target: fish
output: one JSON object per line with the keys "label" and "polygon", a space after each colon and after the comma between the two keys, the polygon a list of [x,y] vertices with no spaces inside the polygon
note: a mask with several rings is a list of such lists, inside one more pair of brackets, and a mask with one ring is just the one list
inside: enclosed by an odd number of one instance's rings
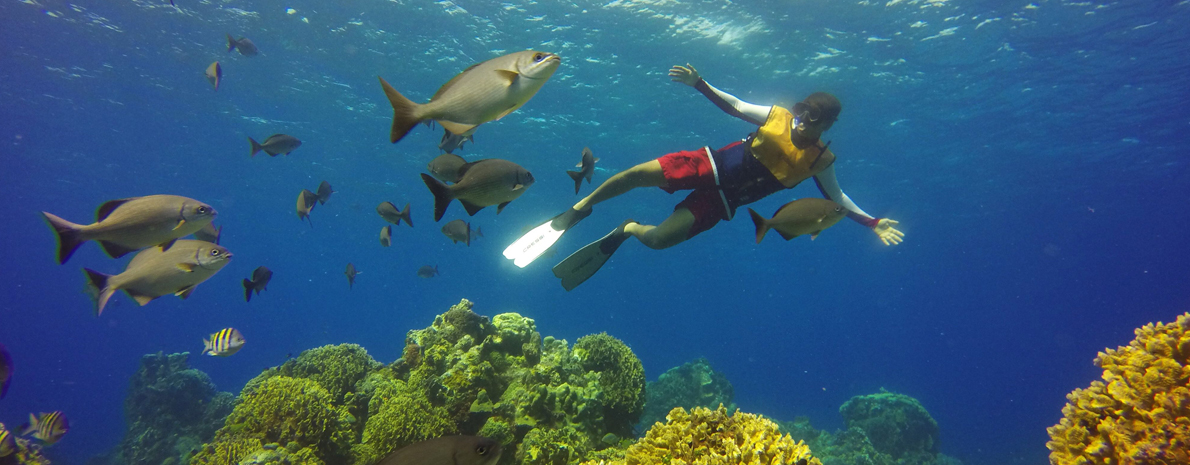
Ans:
{"label": "fish", "polygon": [[473,241],[480,237],[484,237],[484,236],[481,229],[482,228],[478,226],[471,230],[470,236],[470,240]]}
{"label": "fish", "polygon": [[581,169],[578,171],[565,171],[575,182],[575,193],[578,194],[580,190],[582,180],[585,179],[590,184],[593,176],[595,164],[599,159],[594,157],[589,148],[583,147],[581,162],[575,166]]}
{"label": "fish", "polygon": [[391,244],[391,233],[392,229],[391,225],[387,225],[381,229],[380,236],[380,244],[384,247],[389,247]]}
{"label": "fish", "polygon": [[171,195],[151,195],[147,196],[112,200],[104,203],[96,210],[96,222],[89,225],[76,224],[44,211],[40,212],[58,237],[58,262],[63,265],[83,242],[97,240],[110,258],[118,258],[141,249],[157,245],[167,249],[179,238],[192,234],[210,223],[217,216],[217,211],[208,204],[186,197]]}
{"label": "fish", "polygon": [[66,434],[69,429],[69,422],[61,410],[47,413],[40,413],[39,415],[29,414],[29,422],[21,426],[22,436],[28,435],[32,434],[33,437],[42,441],[48,445],[56,443]]}
{"label": "fish", "polygon": [[316,194],[318,202],[321,205],[325,204],[329,199],[331,195],[335,192],[327,181],[323,180],[320,184],[317,189]]}
{"label": "fish", "polygon": [[480,436],[466,436],[461,435],[434,438],[409,445],[398,450],[381,459],[376,465],[492,465],[499,461],[502,451],[502,446],[498,441]]}
{"label": "fish", "polygon": [[274,157],[280,154],[288,155],[294,150],[301,146],[302,142],[298,139],[292,136],[284,134],[274,134],[265,139],[263,143],[259,143],[251,137],[248,138],[250,142],[250,157],[251,157],[263,150],[270,156]]}
{"label": "fish", "polygon": [[461,135],[452,134],[449,130],[444,129],[444,133],[438,145],[441,150],[446,153],[453,153],[453,151],[461,149],[465,142],[469,142],[474,143],[473,133],[478,127],[478,125],[466,133]]}
{"label": "fish", "polygon": [[439,274],[437,265],[433,266],[426,265],[421,267],[417,272],[417,276],[424,278],[431,278]]}
{"label": "fish", "polygon": [[378,205],[376,209],[377,212],[382,218],[391,223],[399,226],[400,222],[403,220],[411,227],[413,226],[411,221],[410,206],[409,202],[405,205],[403,210],[397,210],[394,204],[386,201]]}
{"label": "fish", "polygon": [[199,230],[194,233],[195,239],[209,242],[219,244],[221,239],[221,235],[222,225],[216,228],[213,223],[209,223]]}
{"label": "fish", "polygon": [[313,227],[312,222],[310,219],[310,213],[316,204],[317,202],[318,195],[304,188],[299,194],[296,205],[296,212],[299,219],[304,219],[310,222],[311,227]]}
{"label": "fish", "polygon": [[470,245],[471,235],[471,231],[469,223],[467,223],[460,219],[455,219],[444,225],[441,230],[445,236],[452,240],[452,243],[464,242],[468,246]]}
{"label": "fish", "polygon": [[228,47],[227,51],[238,50],[241,55],[246,56],[254,56],[258,54],[258,50],[254,43],[249,39],[242,37],[237,40],[233,38],[230,34],[227,34]]}
{"label": "fish", "polygon": [[242,334],[236,328],[226,328],[210,335],[208,339],[204,339],[204,348],[203,353],[210,356],[228,357],[234,354],[240,350],[246,342]]}
{"label": "fish", "polygon": [[3,399],[6,395],[10,386],[12,376],[14,372],[14,367],[10,352],[6,348],[3,344],[0,344],[0,399]]}
{"label": "fish", "polygon": [[819,233],[835,224],[841,219],[846,216],[847,212],[841,205],[827,199],[811,198],[803,198],[785,204],[776,211],[771,219],[766,219],[751,208],[748,209],[756,228],[756,242],[759,244],[769,229],[774,229],[787,241],[804,234],[810,234],[813,241]]}
{"label": "fish", "polygon": [[345,273],[349,282],[349,289],[353,287],[354,282],[355,278],[359,273],[356,269],[352,263],[348,263]]}
{"label": "fish", "polygon": [[452,199],[458,199],[470,216],[474,215],[483,208],[497,204],[497,215],[510,203],[524,193],[527,188],[535,182],[533,175],[526,169],[510,161],[499,159],[485,159],[463,165],[460,169],[460,180],[452,185],[446,185],[427,174],[420,174],[423,180],[435,198],[435,221],[440,221]]}
{"label": "fish", "polygon": [[11,455],[19,450],[19,448],[15,440],[15,436],[6,429],[0,426],[0,457],[5,457]]}
{"label": "fish", "polygon": [[245,292],[245,298],[246,302],[250,302],[251,297],[254,291],[258,295],[262,290],[267,290],[267,286],[272,277],[273,273],[270,269],[264,266],[260,266],[254,270],[250,279],[245,278],[242,282]]}
{"label": "fish", "polygon": [[205,71],[205,76],[217,92],[223,74],[220,62],[216,61],[211,63]]}
{"label": "fish", "polygon": [[561,58],[553,53],[529,50],[499,56],[467,68],[440,87],[428,103],[418,104],[406,98],[380,76],[379,81],[394,111],[393,121],[390,132],[390,142],[395,143],[402,139],[416,124],[425,120],[435,120],[451,133],[457,135],[466,135],[478,125],[499,119],[519,108],[535,95],[554,73],[560,64]]}
{"label": "fish", "polygon": [[178,240],[170,249],[164,250],[155,247],[143,250],[132,258],[122,273],[115,275],[109,275],[87,268],[83,268],[91,286],[100,292],[95,311],[97,317],[101,315],[111,296],[118,290],[123,290],[141,306],[159,297],[170,294],[186,299],[200,283],[204,282],[224,267],[232,257],[232,253],[222,246],[199,240]]}
{"label": "fish", "polygon": [[460,176],[459,172],[461,167],[468,163],[460,156],[448,152],[437,157],[428,164],[427,168],[431,175],[441,181],[449,183],[458,183]]}

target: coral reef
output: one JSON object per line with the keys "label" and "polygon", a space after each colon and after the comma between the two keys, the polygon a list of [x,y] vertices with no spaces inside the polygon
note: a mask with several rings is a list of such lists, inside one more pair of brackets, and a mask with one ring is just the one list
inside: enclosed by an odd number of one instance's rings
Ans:
{"label": "coral reef", "polygon": [[664,422],[666,414],[676,407],[690,409],[697,407],[715,408],[722,403],[729,411],[734,410],[732,386],[722,373],[714,371],[706,359],[700,358],[673,368],[660,375],[656,381],[647,383],[645,408],[640,421],[641,430],[645,430],[657,422]]}
{"label": "coral reef", "polygon": [[[811,455],[810,448],[803,442],[794,440],[788,435],[782,435],[775,423],[761,416],[739,412],[729,415],[722,405],[716,411],[698,406],[688,412],[680,407],[672,410],[667,416],[667,423],[655,423],[643,439],[628,447],[623,461],[610,461],[615,465],[650,465],[661,464],[684,465],[738,464],[743,465],[821,465],[820,461]],[[587,461],[584,465],[598,465],[596,461]]]}
{"label": "coral reef", "polygon": [[131,464],[186,463],[205,441],[209,441],[233,408],[234,395],[224,392],[218,392],[206,374],[188,366],[189,353],[165,354],[160,352],[143,356],[138,369],[131,379],[124,407],[128,429],[122,441],[109,456],[92,462],[112,465]]}
{"label": "coral reef", "polygon": [[49,465],[50,461],[43,456],[41,452],[41,447],[30,440],[17,436],[18,432],[8,428],[2,423],[0,423],[0,431],[5,430],[9,431],[16,444],[16,450],[12,453],[6,456],[0,457],[0,465]]}
{"label": "coral reef", "polygon": [[840,413],[843,417],[848,428],[859,428],[866,434],[867,438],[876,449],[891,456],[894,460],[922,456],[932,456],[937,454],[939,429],[937,423],[921,404],[914,397],[883,391],[878,394],[853,397],[840,407]]}
{"label": "coral reef", "polygon": [[604,334],[583,337],[572,352],[566,341],[540,336],[533,320],[509,312],[489,319],[473,312],[471,303],[464,300],[436,318],[428,328],[408,332],[400,359],[386,366],[374,361],[363,348],[353,345],[327,346],[307,351],[280,366],[266,370],[246,385],[234,410],[212,440],[189,462],[193,465],[257,463],[344,464],[367,465],[408,444],[448,434],[478,434],[499,440],[506,448],[499,464],[563,464],[615,453],[600,452],[621,443],[604,439],[611,433],[630,435],[645,398],[643,365],[624,343]]}
{"label": "coral reef", "polygon": [[1135,330],[1136,337],[1129,345],[1100,352],[1093,362],[1103,370],[1102,381],[1094,381],[1087,389],[1076,389],[1068,395],[1060,423],[1048,429],[1051,440],[1047,443],[1051,463],[1057,465],[1080,464],[1133,464],[1190,463],[1190,337],[1190,313],[1179,316],[1175,322],[1150,324]]}

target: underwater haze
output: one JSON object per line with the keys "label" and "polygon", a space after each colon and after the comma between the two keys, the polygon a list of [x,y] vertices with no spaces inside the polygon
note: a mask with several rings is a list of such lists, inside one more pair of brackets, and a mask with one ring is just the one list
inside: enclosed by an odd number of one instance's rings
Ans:
{"label": "underwater haze", "polygon": [[[400,357],[406,331],[422,327],[464,297],[484,316],[514,311],[536,320],[538,332],[569,340],[604,331],[630,344],[650,378],[700,356],[731,380],[740,409],[785,421],[807,415],[818,429],[843,428],[838,407],[850,398],[886,389],[918,398],[941,426],[941,452],[975,465],[1046,463],[1046,428],[1059,422],[1066,394],[1097,379],[1096,352],[1130,342],[1134,328],[1190,311],[1190,168],[1190,1],[991,1],[615,0],[609,1],[347,0],[0,0],[0,245],[0,337],[16,367],[10,392],[0,403],[0,421],[13,428],[33,412],[64,411],[73,429],[45,454],[57,463],[78,464],[117,445],[124,431],[123,401],[142,354],[189,351],[191,365],[208,373],[220,390],[238,392],[247,380],[303,350],[326,344],[357,343],[386,364]],[[869,230],[847,219],[812,240],[769,237],[758,245],[746,214],[661,252],[629,240],[594,278],[566,292],[549,267],[629,218],[657,225],[683,197],[645,188],[603,203],[558,244],[559,253],[519,269],[500,253],[526,229],[563,211],[612,174],[670,152],[726,145],[756,130],[667,76],[669,66],[688,63],[714,86],[753,104],[790,106],[816,90],[838,95],[844,111],[828,133],[842,190],[869,214],[899,220],[905,243],[887,247]],[[537,182],[499,215],[490,207],[471,217],[456,203],[435,223],[432,196],[418,175],[439,152],[441,129],[418,126],[395,146],[388,141],[392,112],[377,75],[415,101],[426,102],[443,83],[473,63],[527,48],[558,53],[562,65],[532,100],[509,116],[483,125],[459,155],[512,160],[531,171]],[[82,266],[115,275],[126,265],[86,242],[65,266],[55,262],[56,240],[39,211],[86,223],[104,201],[152,194],[178,194],[214,205],[232,262],[183,301],[168,295],[143,307],[121,292],[97,318],[87,294]],[[228,359],[202,356],[203,338],[228,326],[240,329],[248,343]],[[413,226],[393,225],[391,248],[380,247],[377,203],[412,204]],[[305,222],[294,215],[294,194],[327,180],[337,192]],[[304,143],[288,156],[249,155],[249,142],[277,133],[292,134]],[[593,180],[576,196],[569,176],[586,146],[600,159]],[[749,205],[766,216],[793,198],[821,196],[810,182]],[[268,289],[245,304],[240,281],[262,264],[275,272]],[[452,243],[439,229],[457,217],[484,231],[470,246]],[[252,39],[261,53],[251,57],[227,51],[225,34]],[[217,92],[202,73],[216,59],[224,72]],[[350,261],[360,272],[350,289],[343,272]],[[437,265],[440,275],[424,279],[416,272]]]}

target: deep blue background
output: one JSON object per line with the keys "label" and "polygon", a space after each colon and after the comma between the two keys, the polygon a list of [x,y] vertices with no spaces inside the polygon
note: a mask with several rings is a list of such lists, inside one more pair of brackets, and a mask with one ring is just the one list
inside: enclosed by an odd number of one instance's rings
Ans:
{"label": "deep blue background", "polygon": [[[652,379],[670,367],[703,355],[732,380],[741,409],[784,419],[807,414],[820,429],[842,427],[836,408],[849,398],[884,388],[918,397],[942,426],[942,450],[972,464],[1045,463],[1045,428],[1058,421],[1065,394],[1096,379],[1095,353],[1130,341],[1133,328],[1190,310],[1187,226],[1190,77],[1190,9],[1185,2],[1020,3],[920,0],[819,5],[782,1],[512,3],[383,1],[206,2],[29,0],[0,2],[0,254],[0,340],[12,351],[18,370],[8,397],[0,403],[0,420],[14,427],[31,411],[65,410],[74,429],[47,453],[63,463],[79,463],[120,440],[124,391],[142,353],[187,351],[221,388],[232,391],[286,355],[323,344],[355,342],[386,363],[398,357],[406,330],[423,327],[462,297],[486,316],[513,310],[536,319],[541,333],[569,340],[604,330],[632,345]],[[845,107],[830,133],[842,188],[868,213],[900,220],[907,242],[886,248],[867,230],[847,220],[817,238],[755,243],[747,219],[728,222],[678,247],[657,253],[629,242],[595,278],[567,294],[548,270],[558,259],[630,217],[658,223],[681,197],[654,191],[633,193],[605,204],[560,243],[561,254],[521,270],[499,254],[523,230],[577,201],[566,174],[586,145],[602,160],[595,180],[670,151],[727,144],[753,130],[664,75],[670,64],[693,63],[712,84],[755,104],[791,103],[818,89],[837,94]],[[532,102],[503,120],[483,126],[462,156],[508,158],[532,170],[539,182],[498,217],[490,208],[469,219],[487,234],[469,248],[451,244],[438,230],[449,218],[467,218],[456,204],[441,223],[431,222],[432,199],[417,175],[437,153],[438,133],[420,127],[395,147],[386,141],[391,112],[375,79],[379,74],[415,100],[426,101],[439,85],[469,64],[526,47],[561,53],[564,64]],[[81,223],[105,200],[158,193],[191,196],[216,206],[233,262],[185,301],[166,297],[141,308],[121,294],[98,320],[83,293],[83,265],[114,274],[125,266],[87,243],[65,267],[54,263],[55,238],[36,213],[44,210]],[[393,248],[378,246],[377,202],[413,203],[415,228],[394,226]],[[203,336],[229,325],[241,329],[249,345],[231,359],[199,357]],[[293,215],[295,193],[326,179],[339,191],[314,213],[312,229]],[[290,157],[247,157],[248,142],[281,131],[305,141]],[[268,291],[246,305],[238,281],[262,264],[276,271]],[[249,36],[262,52],[254,58],[225,53],[224,33]],[[755,204],[766,214],[792,198],[819,195],[810,185]],[[223,62],[224,83],[213,92],[201,73],[213,59]],[[350,260],[362,273],[349,291],[341,272]],[[415,270],[437,264],[442,276],[420,280]]]}

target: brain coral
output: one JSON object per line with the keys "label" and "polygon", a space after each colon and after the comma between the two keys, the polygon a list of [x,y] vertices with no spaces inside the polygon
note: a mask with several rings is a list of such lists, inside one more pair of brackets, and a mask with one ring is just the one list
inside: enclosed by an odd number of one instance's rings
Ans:
{"label": "brain coral", "polygon": [[1103,381],[1094,381],[1087,389],[1077,389],[1068,395],[1061,422],[1048,429],[1051,439],[1048,444],[1051,464],[1131,464],[1190,463],[1190,385],[1190,314],[1183,314],[1172,324],[1149,324],[1135,331],[1136,337],[1129,345],[1099,353],[1094,361],[1103,371]]}
{"label": "brain coral", "polygon": [[781,435],[776,424],[760,416],[737,411],[730,417],[722,405],[716,410],[697,407],[688,412],[679,407],[672,410],[667,417],[667,424],[656,423],[647,433],[646,437],[629,447],[624,462],[614,461],[613,465],[654,465],[658,464],[685,465],[739,464],[748,465],[822,465],[818,459],[811,456],[810,449],[801,441],[795,441],[788,435]]}
{"label": "brain coral", "polygon": [[938,451],[939,428],[936,422],[918,400],[906,395],[884,391],[876,394],[853,397],[840,407],[840,412],[849,428],[861,428],[874,447],[881,452],[890,455],[895,459],[935,455]]}
{"label": "brain coral", "polygon": [[603,392],[604,416],[609,432],[624,436],[632,434],[631,426],[624,428],[615,428],[616,425],[633,425],[638,421],[644,409],[645,397],[645,377],[643,365],[629,347],[621,341],[605,333],[601,333],[580,337],[574,345],[573,353],[581,362],[583,369],[599,373],[599,384]]}

